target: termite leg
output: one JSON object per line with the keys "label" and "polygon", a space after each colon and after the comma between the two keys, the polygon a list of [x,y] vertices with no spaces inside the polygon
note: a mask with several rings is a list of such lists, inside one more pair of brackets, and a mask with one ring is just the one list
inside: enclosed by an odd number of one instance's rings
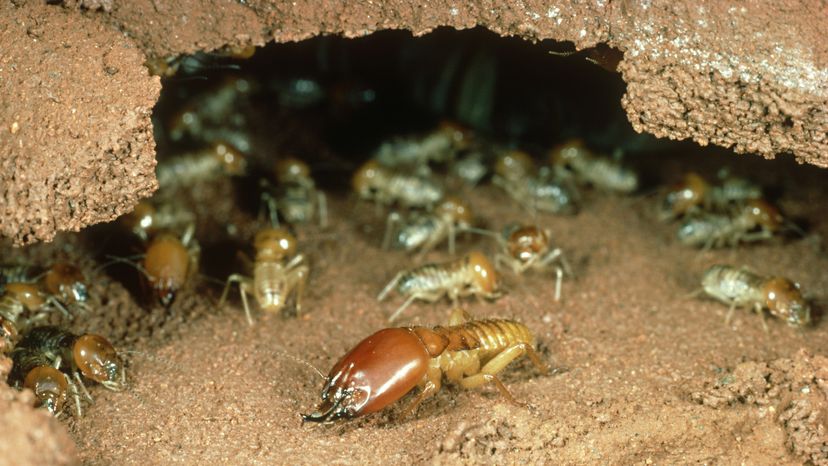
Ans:
{"label": "termite leg", "polygon": [[472,320],[472,316],[463,308],[459,307],[455,307],[452,312],[449,319],[449,326],[455,326],[460,325],[468,321]]}
{"label": "termite leg", "polygon": [[278,218],[278,208],[276,199],[268,192],[263,192],[260,197],[263,207],[260,211],[259,217],[261,218],[264,209],[266,208],[270,219],[271,226],[275,228],[279,228],[280,226]]}
{"label": "termite leg", "polygon": [[328,225],[328,217],[327,200],[326,195],[322,192],[318,192],[317,202],[318,206],[320,225],[321,228],[326,228]]}
{"label": "termite leg", "polygon": [[56,308],[65,316],[71,318],[72,316],[63,304],[58,301],[54,296],[49,296],[46,301],[46,303]]}
{"label": "termite leg", "polygon": [[387,250],[390,248],[391,238],[393,236],[395,227],[401,222],[401,217],[399,213],[395,212],[390,212],[387,218],[385,233],[383,238],[382,249]]}
{"label": "termite leg", "polygon": [[292,288],[294,286],[295,306],[297,317],[301,312],[301,301],[306,285],[309,272],[308,266],[303,264],[298,266],[292,270],[290,279]]}
{"label": "termite leg", "polygon": [[454,222],[450,220],[448,228],[448,242],[449,254],[454,257],[455,251],[455,233]]}
{"label": "termite leg", "polygon": [[390,317],[389,315],[388,322],[390,323],[396,320],[402,313],[413,301],[417,299],[418,295],[411,295]]}
{"label": "termite leg", "polygon": [[222,307],[226,301],[227,295],[233,282],[238,283],[246,318],[250,326],[254,325],[247,297],[248,286],[251,280],[249,277],[239,274],[233,274],[228,277],[223,293],[219,301],[219,307]]}
{"label": "termite leg", "polygon": [[384,299],[397,284],[403,276],[405,272],[399,272],[386,286],[380,293],[377,297],[377,301],[383,301]]}
{"label": "termite leg", "polygon": [[478,374],[473,375],[460,380],[460,385],[464,388],[476,388],[491,382],[495,383],[500,392],[510,401],[518,404],[514,398],[508,390],[495,375],[501,371],[510,363],[519,357],[525,354],[529,356],[531,361],[544,373],[548,372],[548,368],[541,360],[538,354],[526,343],[517,343],[504,350],[483,366]]}
{"label": "termite leg", "polygon": [[78,372],[73,372],[73,376],[78,386],[80,387],[83,394],[90,402],[94,402],[94,400],[91,396],[81,378]]}
{"label": "termite leg", "polygon": [[726,315],[725,320],[725,326],[729,326],[735,311],[736,303],[732,302]]}
{"label": "termite leg", "polygon": [[410,415],[420,405],[422,401],[431,396],[439,390],[441,386],[441,380],[442,374],[439,367],[429,367],[426,377],[427,378],[426,382],[421,391],[413,401],[405,408],[399,418],[403,419]]}
{"label": "termite leg", "polygon": [[761,305],[762,304],[756,303],[754,306],[755,311],[761,316],[761,320],[763,328],[766,333],[769,333],[769,328],[767,324],[767,321],[766,316]]}

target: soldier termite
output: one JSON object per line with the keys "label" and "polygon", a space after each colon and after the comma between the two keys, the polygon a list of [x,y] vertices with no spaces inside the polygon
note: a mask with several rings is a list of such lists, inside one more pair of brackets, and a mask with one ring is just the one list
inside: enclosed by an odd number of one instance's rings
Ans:
{"label": "soldier termite", "polygon": [[379,411],[397,401],[417,386],[421,391],[403,412],[402,418],[414,411],[423,400],[433,395],[441,388],[443,378],[469,390],[493,383],[506,399],[515,404],[515,399],[497,376],[508,364],[522,356],[527,355],[540,373],[547,374],[550,370],[535,350],[535,341],[531,331],[524,325],[514,320],[493,320],[465,321],[465,312],[459,309],[454,311],[448,327],[412,327],[383,329],[364,339],[336,363],[331,370],[321,393],[322,401],[314,412],[303,416],[303,421],[330,422],[343,418],[348,419]]}
{"label": "soldier termite", "polygon": [[247,296],[252,293],[263,312],[278,313],[285,307],[291,295],[293,295],[297,314],[301,312],[301,300],[310,270],[302,254],[296,254],[297,244],[295,237],[282,228],[268,228],[257,233],[254,242],[256,254],[253,266],[253,277],[237,274],[229,275],[219,305],[222,306],[226,300],[230,287],[234,283],[238,283],[247,321],[252,327],[253,321]]}
{"label": "soldier termite", "polygon": [[443,241],[448,239],[449,253],[453,255],[455,250],[455,238],[457,233],[469,229],[474,219],[472,211],[468,203],[454,196],[448,196],[430,213],[425,214],[421,213],[415,215],[398,229],[397,225],[403,223],[402,217],[396,212],[389,213],[383,245],[386,249],[392,244],[408,252],[417,251],[422,255],[431,250]]}
{"label": "soldier termite", "polygon": [[449,262],[437,264],[433,263],[423,265],[399,272],[378,295],[377,300],[382,301],[393,290],[406,297],[406,301],[388,318],[389,322],[393,321],[415,300],[423,300],[429,302],[436,302],[444,296],[448,297],[452,302],[456,303],[460,297],[473,296],[489,299],[496,299],[501,296],[502,292],[499,288],[497,275],[493,266],[483,254],[477,251],[473,251],[462,258]]}
{"label": "soldier termite", "polygon": [[782,277],[768,277],[760,275],[743,268],[738,268],[727,265],[715,265],[706,270],[702,278],[702,291],[708,295],[730,306],[725,323],[729,323],[736,307],[751,308],[763,317],[761,322],[767,331],[767,326],[765,322],[763,311],[767,310],[772,316],[785,320],[790,326],[808,326],[811,322],[811,315],[810,306],[801,293],[799,284]]}

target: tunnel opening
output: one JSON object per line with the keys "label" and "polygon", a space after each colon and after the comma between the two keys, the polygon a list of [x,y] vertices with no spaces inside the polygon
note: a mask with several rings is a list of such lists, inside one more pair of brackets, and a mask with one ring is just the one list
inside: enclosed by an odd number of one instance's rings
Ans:
{"label": "tunnel opening", "polygon": [[[648,458],[651,450],[687,442],[685,427],[664,426],[660,419],[693,417],[714,427],[743,428],[740,411],[705,411],[731,405],[763,406],[736,393],[771,370],[782,381],[796,371],[817,371],[810,354],[823,351],[826,330],[816,303],[810,325],[790,329],[788,316],[737,311],[734,318],[715,300],[697,298],[701,274],[716,263],[792,278],[813,296],[825,296],[828,285],[820,271],[828,262],[824,246],[824,171],[786,158],[735,157],[729,150],[635,133],[620,102],[627,88],[616,69],[621,52],[602,45],[577,53],[570,43],[503,38],[482,28],[463,31],[442,28],[418,38],[405,31],[382,31],[357,40],[329,36],[255,49],[231,48],[153,62],[152,71],[164,74],[162,94],[153,114],[160,190],[146,202],[166,224],[154,226],[139,209],[114,222],[60,237],[56,245],[36,245],[11,254],[22,261],[49,263],[59,258],[80,265],[88,275],[94,312],[68,320],[53,314],[52,320],[78,333],[95,331],[126,350],[134,392],[121,394],[90,387],[98,401],[68,425],[82,457],[89,462],[128,460],[214,462],[228,443],[252,442],[251,449],[237,452],[240,458],[284,463],[337,461],[345,454],[363,462],[400,455],[409,460],[486,462],[534,460],[583,462],[579,446],[594,432],[614,439],[633,429],[645,429],[648,440],[626,446],[618,458]],[[476,317],[515,318],[534,331],[542,358],[561,366],[550,376],[539,376],[528,362],[511,365],[502,380],[531,410],[499,402],[496,391],[444,390],[419,408],[412,423],[399,420],[404,403],[370,419],[324,430],[299,425],[298,414],[316,406],[320,384],[310,367],[329,368],[360,339],[385,326],[403,299],[377,299],[387,281],[406,268],[469,256],[477,250],[493,258],[506,292],[495,301],[458,299]],[[445,128],[475,141],[443,159],[393,167],[403,173],[442,180],[446,193],[468,200],[476,217],[468,231],[457,234],[455,254],[449,252],[447,237],[432,249],[410,251],[385,245],[393,214],[407,221],[437,210],[396,201],[377,206],[354,192],[353,177],[368,162],[402,147],[418,147]],[[663,219],[665,200],[691,172],[721,190],[729,180],[746,180],[783,213],[789,229],[765,239],[763,223],[736,232],[761,239],[696,245],[682,243],[678,218]],[[288,286],[295,288],[308,266],[302,312],[293,296],[281,312],[264,312],[252,290],[247,297],[252,311],[249,327],[238,287],[259,262],[256,234],[277,222],[295,237],[300,260]],[[191,231],[200,256],[188,281],[167,303],[148,282],[148,245],[163,229],[182,241]],[[264,194],[281,196],[278,163],[294,157],[308,165],[314,188],[327,196],[327,224],[272,208]],[[504,236],[518,226],[546,230],[568,263],[558,284],[553,254],[550,268],[526,273],[505,258]],[[610,166],[635,172],[637,183],[633,189],[601,188],[568,164],[556,168],[551,152],[575,139]],[[575,187],[578,209],[553,212],[539,208],[538,195],[516,199],[510,188],[533,181]],[[399,325],[445,325],[453,301],[410,305],[401,315]],[[514,180],[498,181],[498,162],[517,151],[527,155],[532,168]],[[698,452],[719,451],[727,444],[712,427],[689,441]],[[797,430],[816,431],[811,424],[782,428],[803,451],[822,451],[796,436]],[[478,155],[482,172],[464,179],[455,166]],[[346,441],[346,453],[325,448],[333,431]],[[701,215],[729,215],[743,204],[725,201],[724,213],[702,211]],[[788,451],[764,438],[751,439],[759,447]],[[299,182],[318,215],[319,201]],[[792,384],[786,390],[801,398],[807,395]],[[137,435],[150,424],[153,435]],[[435,429],[419,428],[425,418]],[[377,449],[366,456],[368,441]]]}

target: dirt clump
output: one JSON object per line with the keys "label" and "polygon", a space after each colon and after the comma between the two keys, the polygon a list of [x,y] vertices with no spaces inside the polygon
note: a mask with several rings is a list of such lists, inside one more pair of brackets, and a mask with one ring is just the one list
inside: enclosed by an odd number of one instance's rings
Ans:
{"label": "dirt clump", "polygon": [[783,358],[765,362],[750,361],[738,364],[732,371],[724,372],[717,379],[707,382],[705,389],[691,393],[691,399],[703,405],[715,408],[739,406],[758,407],[760,413],[771,417],[782,426],[786,434],[786,446],[797,456],[818,465],[828,464],[828,436],[826,430],[826,414],[828,410],[828,358],[821,355],[814,356],[805,350],[800,350],[792,358]]}

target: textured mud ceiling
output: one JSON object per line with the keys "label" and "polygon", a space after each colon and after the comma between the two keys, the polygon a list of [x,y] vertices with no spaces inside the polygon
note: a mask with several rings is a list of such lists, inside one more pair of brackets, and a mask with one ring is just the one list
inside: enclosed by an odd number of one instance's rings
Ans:
{"label": "textured mud ceiling", "polygon": [[407,29],[420,36],[441,25],[463,29],[480,25],[504,36],[571,41],[579,50],[604,42],[625,52],[619,69],[629,88],[622,101],[635,130],[676,139],[691,138],[704,145],[715,144],[767,157],[790,152],[803,162],[828,167],[828,46],[821,31],[828,30],[828,9],[822,1],[677,2],[664,0],[621,1],[601,0],[556,2],[518,1],[427,2],[398,0],[375,2],[331,2],[168,0],[76,0],[55,7],[43,1],[3,0],[0,9],[0,233],[20,244],[52,239],[55,233],[113,219],[156,189],[150,112],[160,92],[159,78],[149,76],[142,64],[147,56],[164,56],[216,49],[225,45],[295,41],[321,34],[363,36],[382,29]]}

